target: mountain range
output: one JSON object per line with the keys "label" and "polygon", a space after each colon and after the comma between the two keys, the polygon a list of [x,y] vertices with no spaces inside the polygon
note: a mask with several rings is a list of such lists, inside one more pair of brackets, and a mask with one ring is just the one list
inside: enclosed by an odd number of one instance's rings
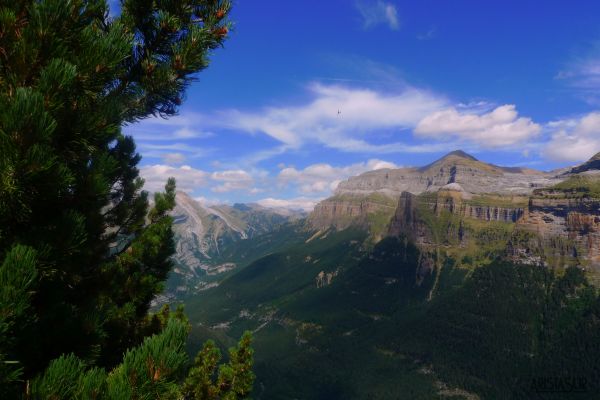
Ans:
{"label": "mountain range", "polygon": [[246,205],[202,207],[184,194],[178,194],[178,208],[174,211],[178,266],[171,278],[172,297],[184,303],[193,325],[190,352],[209,337],[223,346],[231,345],[244,330],[252,330],[255,338],[257,383],[255,398],[356,398],[360,399],[433,398],[533,398],[537,393],[537,383],[548,377],[585,380],[587,387],[576,396],[543,398],[594,398],[590,393],[600,393],[597,372],[600,368],[600,318],[599,278],[600,262],[600,154],[580,166],[547,172],[488,164],[460,151],[455,151],[423,167],[371,171],[341,182],[332,196],[320,202],[308,216]]}

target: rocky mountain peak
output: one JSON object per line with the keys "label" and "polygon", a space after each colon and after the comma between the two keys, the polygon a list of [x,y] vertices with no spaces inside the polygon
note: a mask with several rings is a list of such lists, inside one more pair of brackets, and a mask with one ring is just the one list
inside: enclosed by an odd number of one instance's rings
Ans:
{"label": "rocky mountain peak", "polygon": [[421,173],[434,173],[441,169],[458,166],[465,167],[469,169],[478,170],[487,173],[497,174],[502,173],[502,169],[494,165],[483,162],[461,150],[456,150],[449,153],[433,162],[418,169]]}
{"label": "rocky mountain peak", "polygon": [[460,184],[464,191],[470,193],[530,194],[534,188],[545,187],[557,182],[554,174],[517,167],[502,167],[481,161],[461,150],[456,150],[429,164],[419,168],[405,168],[370,171],[341,182],[335,192],[336,196],[344,195],[367,196],[373,193],[380,193],[396,199],[403,190],[415,194],[436,191],[447,184],[454,183]]}
{"label": "rocky mountain peak", "polygon": [[479,161],[478,159],[462,150],[455,150],[442,157],[442,159],[445,159],[451,157],[458,157],[468,159],[474,161]]}

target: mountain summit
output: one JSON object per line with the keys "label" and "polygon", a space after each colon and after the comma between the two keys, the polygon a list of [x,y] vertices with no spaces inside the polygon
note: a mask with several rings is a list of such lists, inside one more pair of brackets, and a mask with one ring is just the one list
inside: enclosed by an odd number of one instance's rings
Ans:
{"label": "mountain summit", "polygon": [[335,195],[367,195],[375,192],[394,197],[398,196],[404,191],[416,194],[435,191],[450,183],[458,183],[469,193],[499,193],[528,194],[532,192],[533,188],[548,186],[553,182],[554,174],[514,167],[503,167],[481,161],[461,150],[456,150],[429,164],[418,168],[405,168],[370,171],[342,182],[338,186]]}
{"label": "mountain summit", "polygon": [[461,150],[456,150],[449,153],[435,161],[417,169],[421,172],[426,172],[429,170],[434,169],[430,172],[435,172],[435,169],[460,165],[471,168],[497,173],[501,173],[501,168],[481,161],[469,154]]}
{"label": "mountain summit", "polygon": [[456,150],[447,154],[445,157],[452,156],[456,156],[473,160],[474,161],[478,161],[475,157],[467,153],[462,150]]}

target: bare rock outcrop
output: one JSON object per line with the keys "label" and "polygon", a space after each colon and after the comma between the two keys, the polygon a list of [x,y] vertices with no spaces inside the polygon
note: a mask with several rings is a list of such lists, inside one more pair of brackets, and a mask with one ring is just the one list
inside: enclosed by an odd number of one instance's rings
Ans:
{"label": "bare rock outcrop", "polygon": [[588,266],[595,270],[600,271],[600,198],[586,197],[572,197],[562,192],[548,190],[538,192],[530,198],[529,206],[524,215],[516,225],[515,234],[510,244],[509,255],[512,260],[529,263],[542,263],[557,267],[563,267],[569,265],[577,265]]}
{"label": "bare rock outcrop", "polygon": [[[319,203],[309,218],[310,225],[317,230],[332,227],[343,229],[353,224],[363,224],[369,215],[379,212],[385,213],[394,207],[403,192],[414,194],[445,192],[453,199],[468,200],[475,195],[492,194],[508,197],[529,195],[537,188],[547,187],[566,179],[552,172],[544,172],[521,168],[501,167],[482,162],[461,151],[455,151],[428,165],[418,168],[383,169],[369,172],[351,178],[339,184],[333,196]],[[436,200],[432,207],[439,209],[446,207],[467,217],[490,220],[510,220],[514,222],[523,212],[512,208],[494,207],[465,202],[458,205],[453,200],[443,204]],[[463,207],[455,211],[453,207]]]}

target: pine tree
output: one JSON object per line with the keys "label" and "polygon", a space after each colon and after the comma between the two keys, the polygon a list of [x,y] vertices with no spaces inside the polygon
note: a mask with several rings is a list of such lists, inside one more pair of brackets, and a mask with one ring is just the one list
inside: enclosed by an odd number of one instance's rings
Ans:
{"label": "pine tree", "polygon": [[253,353],[251,346],[252,336],[248,331],[242,337],[237,347],[229,349],[229,362],[218,366],[221,356],[221,352],[214,342],[209,340],[205,343],[203,348],[196,357],[194,365],[190,370],[183,389],[185,398],[191,400],[230,399],[246,398],[251,391],[254,380],[254,375],[252,371]]}
{"label": "pine tree", "polygon": [[[179,330],[164,322],[153,325],[147,315],[151,299],[160,292],[171,266],[170,257],[174,249],[169,212],[175,204],[175,181],[168,180],[164,193],[155,194],[152,209],[136,166],[140,160],[132,138],[122,134],[121,127],[151,116],[167,117],[175,114],[187,88],[197,72],[208,66],[210,54],[225,41],[230,25],[227,18],[231,6],[228,0],[121,0],[121,15],[110,18],[105,0],[0,0],[0,386],[8,393],[17,379],[27,380],[49,367],[33,388],[38,391],[57,390],[59,397],[88,398],[70,386],[57,387],[61,373],[78,377],[77,390],[97,390],[95,384],[104,380],[102,367],[113,369],[127,350],[141,344],[145,336],[162,330],[179,338]],[[138,362],[136,353],[128,352],[118,371],[129,371],[127,365]],[[132,378],[113,371],[107,380],[108,389],[114,380]],[[182,357],[168,363],[174,374]]]}
{"label": "pine tree", "polygon": [[251,370],[252,362],[251,337],[249,333],[244,334],[237,347],[230,349],[230,361],[217,368],[221,353],[212,341],[208,341],[196,358],[196,363],[191,369],[183,387],[179,383],[184,374],[187,363],[187,355],[183,349],[188,330],[188,325],[176,317],[177,313],[170,315],[164,330],[160,333],[146,338],[143,343],[127,352],[122,362],[109,373],[100,368],[88,368],[83,361],[72,354],[62,356],[52,361],[46,371],[32,381],[28,395],[31,399],[71,399],[92,400],[169,399],[212,400],[223,399],[233,400],[246,398],[252,387],[254,376]]}

